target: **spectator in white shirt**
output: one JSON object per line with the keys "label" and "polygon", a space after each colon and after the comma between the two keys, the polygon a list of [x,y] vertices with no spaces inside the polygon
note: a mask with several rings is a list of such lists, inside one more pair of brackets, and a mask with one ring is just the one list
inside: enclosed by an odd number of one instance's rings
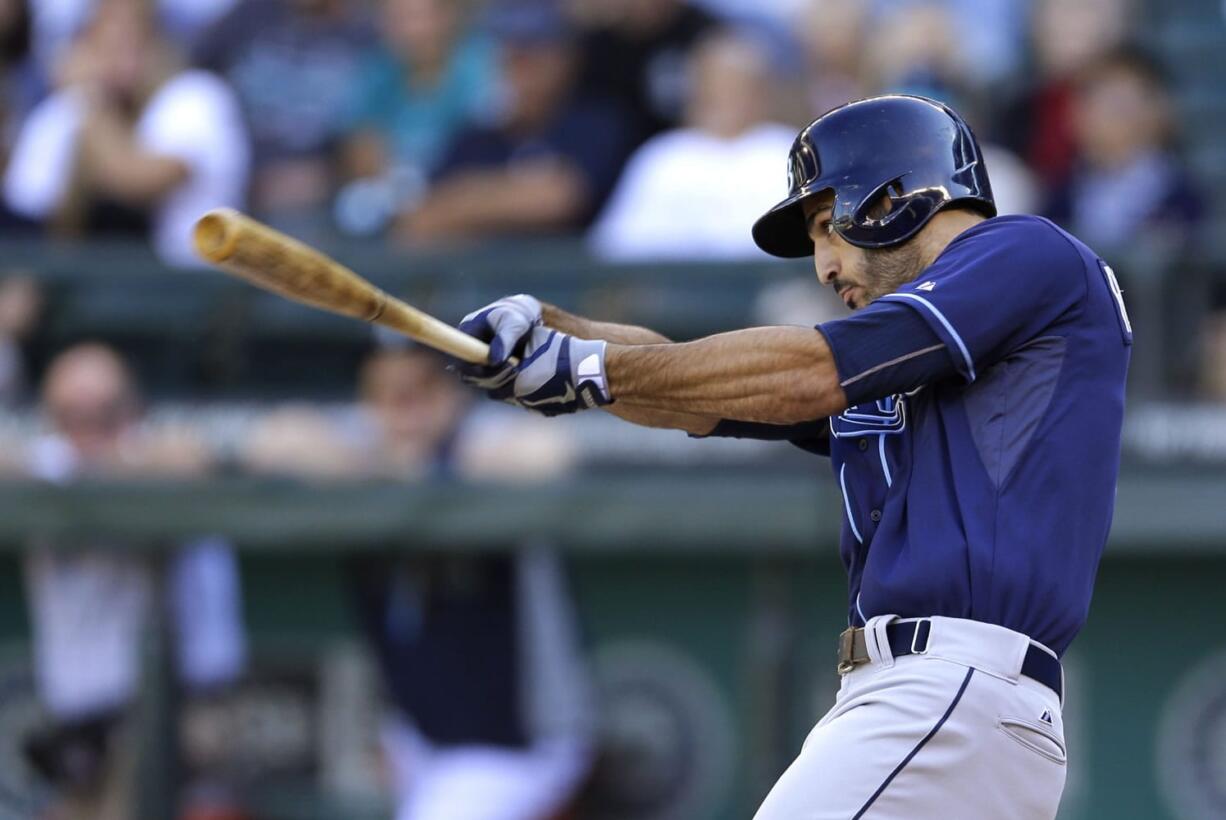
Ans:
{"label": "spectator in white shirt", "polygon": [[191,248],[191,228],[198,217],[211,207],[241,205],[247,178],[249,148],[239,108],[229,88],[212,73],[182,69],[175,53],[158,31],[151,11],[139,0],[101,0],[93,17],[80,33],[59,67],[58,91],[34,109],[19,134],[4,182],[4,193],[9,209],[63,237],[128,232],[149,236],[160,257],[172,265],[196,264]]}
{"label": "spectator in white shirt", "polygon": [[608,204],[589,235],[594,252],[613,260],[686,258],[691,259],[738,259],[761,257],[749,230],[758,213],[781,195],[786,179],[779,157],[787,154],[797,129],[770,121],[772,86],[768,57],[755,39],[730,31],[713,34],[694,49],[690,65],[693,93],[687,107],[686,125],[651,138],[633,154]]}

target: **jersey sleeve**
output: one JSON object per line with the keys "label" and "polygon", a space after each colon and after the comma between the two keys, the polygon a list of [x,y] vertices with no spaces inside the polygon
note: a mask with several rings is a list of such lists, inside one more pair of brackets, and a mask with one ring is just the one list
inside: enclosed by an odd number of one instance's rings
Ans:
{"label": "jersey sleeve", "polygon": [[920,386],[956,376],[958,371],[949,347],[918,314],[904,305],[879,299],[848,317],[817,325],[831,349],[841,385],[850,406],[910,391]]}
{"label": "jersey sleeve", "polygon": [[1058,321],[1083,301],[1087,286],[1083,265],[1077,250],[1052,224],[1035,217],[1007,217],[983,222],[956,238],[927,270],[914,281],[877,301],[906,307],[918,315],[950,352],[955,369],[969,382],[975,381],[977,374],[1025,342],[1049,332]]}

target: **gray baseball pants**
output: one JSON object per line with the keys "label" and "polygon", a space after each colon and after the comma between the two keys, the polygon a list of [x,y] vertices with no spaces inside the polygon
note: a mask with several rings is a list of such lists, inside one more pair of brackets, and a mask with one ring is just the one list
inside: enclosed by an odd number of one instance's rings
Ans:
{"label": "gray baseball pants", "polygon": [[1055,817],[1067,774],[1060,698],[1050,688],[1020,674],[1022,660],[1031,642],[1026,636],[1004,628],[970,620],[934,617],[926,653],[892,658],[884,629],[895,617],[881,616],[868,621],[866,639],[872,661],[844,675],[834,707],[823,717],[805,741],[801,753],[776,784],[756,814],[754,820],[1050,820]]}

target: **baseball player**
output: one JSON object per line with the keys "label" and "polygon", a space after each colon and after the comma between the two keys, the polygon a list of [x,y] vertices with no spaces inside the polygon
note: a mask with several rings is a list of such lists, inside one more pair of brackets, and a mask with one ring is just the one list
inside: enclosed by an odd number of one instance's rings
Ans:
{"label": "baseball player", "polygon": [[854,314],[816,327],[758,327],[676,344],[648,330],[581,319],[523,295],[503,299],[467,317],[460,327],[492,343],[488,367],[466,369],[463,377],[496,397],[549,416],[599,407],[636,423],[714,435],[786,440],[830,458],[844,500],[840,553],[849,578],[848,622],[838,645],[839,695],[761,806],[758,820],[1053,818],[1066,780],[1061,657],[1084,622],[1113,509],[1131,328],[1113,271],[1093,251],[1046,219],[1028,216],[997,217],[987,172],[973,133],[954,110],[926,98],[892,95],[860,100],[831,110],[800,131],[789,156],[789,194],[752,227],[757,245],[777,257],[813,256],[819,282],[834,288]]}

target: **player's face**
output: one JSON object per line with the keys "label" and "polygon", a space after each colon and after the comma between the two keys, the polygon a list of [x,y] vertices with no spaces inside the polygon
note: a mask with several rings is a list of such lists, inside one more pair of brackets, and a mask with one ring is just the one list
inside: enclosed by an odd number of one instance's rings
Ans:
{"label": "player's face", "polygon": [[917,243],[910,242],[888,249],[862,249],[847,242],[832,228],[833,194],[821,194],[802,202],[808,233],[814,244],[814,263],[819,283],[831,286],[850,309],[859,309],[917,277],[924,267]]}

